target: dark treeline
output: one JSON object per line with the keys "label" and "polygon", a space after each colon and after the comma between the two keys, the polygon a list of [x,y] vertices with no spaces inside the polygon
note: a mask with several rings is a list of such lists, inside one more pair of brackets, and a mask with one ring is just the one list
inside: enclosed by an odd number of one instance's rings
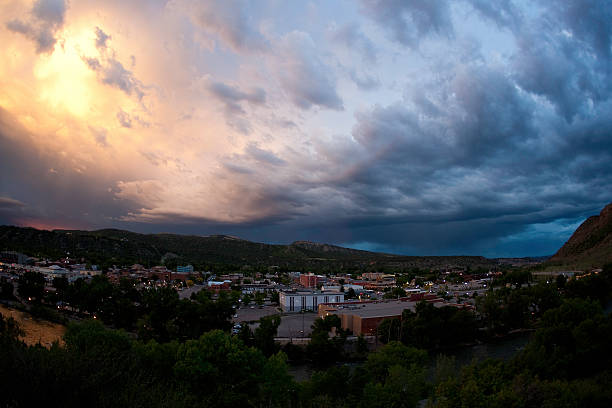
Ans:
{"label": "dark treeline", "polygon": [[412,406],[426,395],[425,366],[428,357],[425,352],[393,342],[376,353],[370,355],[364,365],[351,374],[347,367],[333,367],[315,374],[310,381],[297,384],[288,373],[285,354],[281,352],[267,356],[259,348],[246,346],[239,336],[232,336],[220,330],[209,331],[193,341],[160,343],[154,340],[144,342],[133,339],[122,331],[108,329],[98,322],[92,321],[69,325],[63,346],[56,344],[49,349],[38,346],[28,346],[16,339],[19,331],[13,320],[0,318],[0,385],[0,407],[29,407],[33,406],[64,407],[263,407],[324,406],[342,400],[360,407],[383,406]]}

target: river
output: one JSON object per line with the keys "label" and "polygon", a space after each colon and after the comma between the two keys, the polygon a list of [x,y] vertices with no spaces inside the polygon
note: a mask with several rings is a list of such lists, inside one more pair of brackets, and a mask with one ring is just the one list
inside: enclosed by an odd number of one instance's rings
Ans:
{"label": "river", "polygon": [[[529,341],[532,332],[522,332],[490,342],[443,351],[443,354],[454,357],[457,369],[474,361],[481,361],[490,358],[507,360],[515,356],[518,352],[524,348]],[[308,364],[289,365],[289,373],[293,376],[296,381],[306,381],[318,369]],[[435,367],[437,354],[433,353],[427,370],[432,373]],[[339,363],[342,365],[347,365],[352,368],[358,367],[363,362],[355,363]]]}

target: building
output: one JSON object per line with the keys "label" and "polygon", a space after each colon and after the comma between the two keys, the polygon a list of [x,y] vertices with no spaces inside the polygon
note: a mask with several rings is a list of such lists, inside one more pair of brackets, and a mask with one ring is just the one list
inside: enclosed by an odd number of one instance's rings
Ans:
{"label": "building", "polygon": [[81,277],[79,271],[72,271],[61,267],[57,265],[52,265],[48,267],[37,267],[33,270],[43,274],[48,282],[52,282],[53,278],[58,278],[65,277],[68,281],[72,282]]}
{"label": "building", "polygon": [[395,276],[391,274],[386,274],[378,272],[371,272],[369,273],[362,273],[362,279],[366,280],[375,281],[381,281],[386,280],[391,281],[395,281]]}
{"label": "building", "polygon": [[341,305],[323,305],[319,309],[319,315],[323,317],[330,314],[334,314],[338,316],[342,323],[342,329],[349,330],[355,335],[366,334],[375,334],[379,324],[385,319],[393,318],[400,319],[405,308],[414,311],[416,302],[401,301],[377,302],[364,302]]}
{"label": "building", "polygon": [[316,288],[326,280],[323,276],[319,275],[315,275],[311,273],[307,274],[301,274],[299,277],[299,281],[300,285],[305,287],[306,288]]}
{"label": "building", "polygon": [[342,329],[349,330],[355,335],[374,335],[380,323],[385,319],[401,319],[403,311],[408,309],[414,312],[418,301],[423,300],[433,302],[436,307],[440,307],[450,305],[445,303],[434,295],[424,294],[419,294],[406,298],[401,298],[396,300],[376,301],[350,302],[335,304],[320,304],[318,313],[321,318],[331,314],[335,314],[340,318],[342,325]]}
{"label": "building", "polygon": [[208,288],[208,290],[213,291],[218,293],[221,291],[230,291],[231,287],[231,281],[227,280],[223,280],[225,281],[209,281],[207,282]]}
{"label": "building", "polygon": [[187,265],[185,266],[177,266],[177,273],[192,274],[194,271],[194,267],[191,265]]}
{"label": "building", "polygon": [[0,253],[0,262],[8,264],[23,264],[21,265],[31,264],[31,258],[24,254],[18,252],[12,251],[4,251]]}
{"label": "building", "polygon": [[317,311],[322,303],[337,303],[344,302],[344,293],[340,292],[303,291],[281,291],[279,294],[279,300],[281,308],[285,312],[299,312],[303,310],[308,310]]}
{"label": "building", "polygon": [[274,289],[274,285],[270,285],[261,283],[254,283],[252,284],[243,284],[241,287],[241,292],[244,294],[253,294],[259,292],[265,293],[266,292]]}

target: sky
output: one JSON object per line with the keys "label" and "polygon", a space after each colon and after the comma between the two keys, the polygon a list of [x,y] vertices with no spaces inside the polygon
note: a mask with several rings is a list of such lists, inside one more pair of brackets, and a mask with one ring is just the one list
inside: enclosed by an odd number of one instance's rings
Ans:
{"label": "sky", "polygon": [[387,0],[336,1],[44,0],[2,0],[0,10],[0,223],[48,229],[86,229],[117,228],[146,233],[227,234],[259,242],[282,243],[305,240],[407,255],[482,255],[490,257],[553,255],[585,218],[598,213],[612,198],[612,2],[605,0]]}

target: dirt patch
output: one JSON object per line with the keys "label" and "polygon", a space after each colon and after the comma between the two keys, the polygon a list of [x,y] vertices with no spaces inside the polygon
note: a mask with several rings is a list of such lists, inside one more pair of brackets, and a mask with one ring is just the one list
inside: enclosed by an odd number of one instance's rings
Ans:
{"label": "dirt patch", "polygon": [[62,337],[65,333],[66,327],[62,325],[42,320],[35,319],[27,313],[0,305],[0,312],[5,318],[12,317],[17,321],[21,329],[24,331],[25,335],[19,338],[29,345],[34,345],[39,343],[45,347],[50,347],[55,340],[59,341],[63,345]]}

